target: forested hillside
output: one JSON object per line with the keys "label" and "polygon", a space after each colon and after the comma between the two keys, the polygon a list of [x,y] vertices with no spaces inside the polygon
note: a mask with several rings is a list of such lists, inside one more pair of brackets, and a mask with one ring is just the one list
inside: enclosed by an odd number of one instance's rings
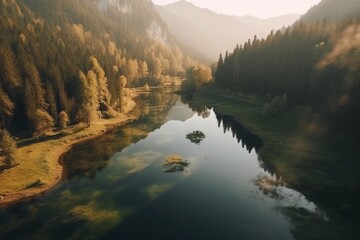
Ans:
{"label": "forested hillside", "polygon": [[0,69],[0,129],[8,128],[14,133],[25,132],[35,135],[41,135],[47,128],[60,125],[69,118],[70,123],[85,122],[90,124],[93,119],[98,118],[111,117],[123,111],[128,93],[127,87],[135,86],[172,84],[167,76],[183,75],[185,69],[193,65],[194,61],[184,54],[167,30],[166,26],[157,13],[151,1],[145,0],[130,1],[126,0],[55,0],[1,0],[0,5]]}
{"label": "forested hillside", "polygon": [[271,114],[288,106],[306,106],[307,117],[328,130],[328,132],[340,133],[348,137],[359,139],[360,135],[359,123],[360,119],[360,51],[360,18],[343,22],[335,26],[324,21],[311,24],[306,24],[299,22],[283,31],[272,32],[266,39],[259,39],[255,38],[241,46],[236,47],[234,51],[221,56],[218,63],[215,82],[220,87],[233,89],[245,93],[259,94],[273,99],[264,107],[264,114]]}
{"label": "forested hillside", "polygon": [[324,20],[325,19],[330,22],[339,22],[347,18],[351,17],[355,17],[359,15],[360,9],[360,1],[356,0],[322,0],[321,2],[310,9],[305,15],[301,17],[301,20],[308,23]]}

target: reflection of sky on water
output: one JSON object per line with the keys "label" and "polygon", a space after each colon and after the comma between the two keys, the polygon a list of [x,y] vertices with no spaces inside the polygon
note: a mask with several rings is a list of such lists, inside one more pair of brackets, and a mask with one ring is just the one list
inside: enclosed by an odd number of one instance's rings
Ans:
{"label": "reflection of sky on water", "polygon": [[255,197],[266,200],[270,200],[274,202],[275,208],[294,208],[301,209],[313,214],[317,215],[325,220],[328,220],[327,216],[312,202],[309,201],[304,195],[297,191],[290,188],[286,187],[286,183],[280,178],[273,176],[268,173],[260,173],[253,181],[260,191],[256,191]]}
{"label": "reflection of sky on water", "polygon": [[126,149],[124,152],[115,154],[112,158],[111,161],[112,161],[111,168],[113,168],[113,172],[117,172],[121,169],[125,169],[125,172],[130,173],[128,174],[138,172],[145,169],[147,167],[154,161],[160,158],[163,155],[159,152],[156,152],[148,150],[127,154],[127,153]]}
{"label": "reflection of sky on water", "polygon": [[[317,207],[298,192],[294,191],[275,181],[268,180],[273,177],[261,168],[255,150],[249,151],[241,146],[243,144],[252,149],[253,137],[241,139],[239,144],[234,137],[240,138],[244,134],[249,137],[249,133],[242,131],[235,133],[237,127],[227,128],[217,127],[218,119],[213,111],[205,117],[194,113],[185,104],[177,103],[170,111],[167,122],[156,130],[146,128],[146,122],[133,123],[126,127],[109,135],[101,147],[96,148],[99,153],[93,154],[86,144],[77,150],[84,159],[78,167],[81,174],[67,180],[59,187],[43,197],[8,208],[0,210],[0,220],[10,216],[16,227],[0,226],[0,234],[7,232],[4,239],[18,238],[22,239],[28,235],[41,239],[116,238],[121,235],[132,239],[154,238],[162,233],[175,239],[185,239],[191,233],[194,239],[240,239],[291,239],[291,224],[278,208],[296,207],[304,209],[312,213],[321,214]],[[176,154],[189,163],[184,172],[164,174],[163,164],[169,154]],[[191,143],[185,136],[192,131],[202,131],[206,137],[199,145]],[[91,172],[97,171],[96,178],[87,178],[86,170],[90,167],[85,165],[87,157],[93,160]],[[109,150],[120,149],[109,160],[103,161],[101,150],[108,154]],[[93,156],[101,158],[102,164],[97,164]],[[159,109],[150,107],[148,116]],[[178,231],[178,226],[189,231]],[[157,122],[162,116],[156,115]],[[259,185],[256,179],[264,185]],[[267,182],[260,181],[265,178]]]}
{"label": "reflection of sky on water", "polygon": [[175,106],[170,110],[168,115],[166,119],[168,121],[174,120],[183,122],[191,118],[195,113],[190,109],[189,109],[188,105],[185,104],[180,102],[177,102]]}

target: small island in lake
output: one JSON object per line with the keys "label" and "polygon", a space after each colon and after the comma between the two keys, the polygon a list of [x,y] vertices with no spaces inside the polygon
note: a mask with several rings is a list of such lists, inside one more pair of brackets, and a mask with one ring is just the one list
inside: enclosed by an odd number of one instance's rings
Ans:
{"label": "small island in lake", "polygon": [[199,144],[205,139],[205,134],[203,132],[199,131],[194,131],[186,135],[186,138],[190,140],[192,143]]}

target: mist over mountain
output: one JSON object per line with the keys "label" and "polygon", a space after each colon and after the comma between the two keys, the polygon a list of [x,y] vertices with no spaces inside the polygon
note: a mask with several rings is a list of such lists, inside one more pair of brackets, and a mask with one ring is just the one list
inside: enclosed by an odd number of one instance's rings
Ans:
{"label": "mist over mountain", "polygon": [[321,2],[313,7],[303,16],[300,18],[305,22],[313,22],[320,21],[325,19],[331,22],[338,22],[347,19],[355,17],[360,16],[360,0],[322,0]]}
{"label": "mist over mountain", "polygon": [[186,1],[183,0],[178,2],[164,6],[157,6],[158,11],[167,24],[170,31],[177,39],[178,41],[199,51],[212,59],[217,59],[220,52],[233,49],[237,44],[241,44],[257,35],[259,37],[265,37],[271,30],[280,28],[291,24],[297,20],[300,16],[296,14],[291,14],[274,18],[266,19],[260,19],[250,16],[240,17],[218,14],[207,9],[198,7]]}

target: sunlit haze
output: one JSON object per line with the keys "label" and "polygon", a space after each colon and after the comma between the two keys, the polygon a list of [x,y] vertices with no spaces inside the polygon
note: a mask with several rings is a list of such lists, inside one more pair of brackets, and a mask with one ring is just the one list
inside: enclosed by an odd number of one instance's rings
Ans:
{"label": "sunlit haze", "polygon": [[[203,8],[207,8],[218,13],[241,16],[249,15],[261,18],[275,17],[281,15],[294,13],[303,14],[310,8],[314,5],[318,4],[321,0],[220,0],[187,0],[195,5]],[[153,3],[159,5],[165,5],[171,3],[177,2],[179,0],[153,0]]]}

